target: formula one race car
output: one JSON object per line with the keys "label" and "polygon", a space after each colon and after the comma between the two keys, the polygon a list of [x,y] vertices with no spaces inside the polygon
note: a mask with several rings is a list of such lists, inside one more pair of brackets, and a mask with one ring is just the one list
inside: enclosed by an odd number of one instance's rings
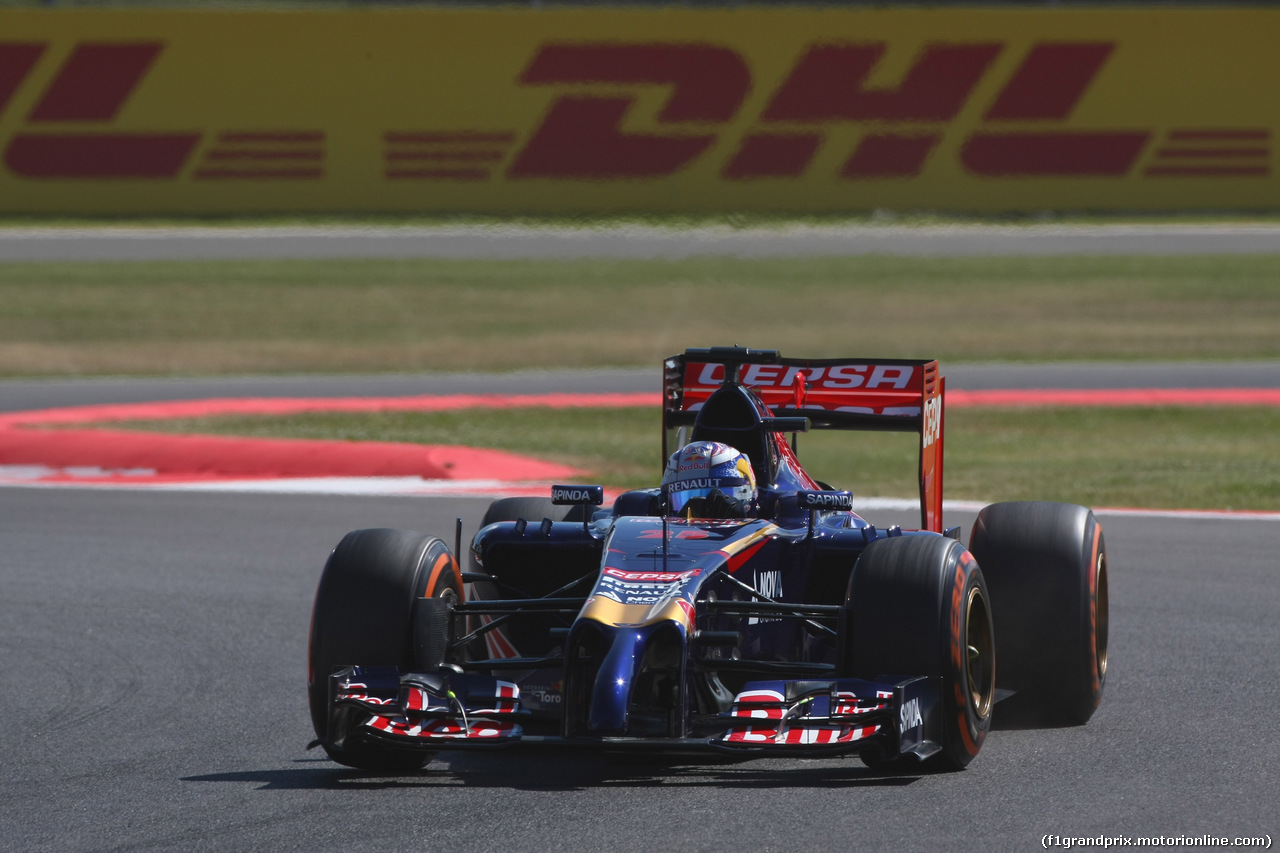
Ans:
{"label": "formula one race car", "polygon": [[[1107,665],[1107,560],[1101,528],[1088,508],[1057,503],[1004,503],[981,510],[966,550],[956,528],[942,529],[943,380],[934,361],[781,358],[775,351],[714,347],[689,351],[665,360],[664,458],[671,457],[660,488],[621,493],[606,509],[601,485],[553,486],[548,498],[506,498],[493,503],[472,543],[466,572],[442,539],[397,529],[358,530],[346,535],[327,561],[315,599],[309,649],[309,701],[318,744],[338,763],[378,771],[416,770],[440,750],[579,745],[752,756],[859,755],[870,767],[923,759],[940,768],[961,769],[976,756],[988,732],[996,700],[1012,695],[1054,723],[1083,724],[1100,702]],[[919,434],[921,530],[878,529],[853,511],[854,497],[810,477],[794,453],[795,434],[812,429],[908,431]]]}

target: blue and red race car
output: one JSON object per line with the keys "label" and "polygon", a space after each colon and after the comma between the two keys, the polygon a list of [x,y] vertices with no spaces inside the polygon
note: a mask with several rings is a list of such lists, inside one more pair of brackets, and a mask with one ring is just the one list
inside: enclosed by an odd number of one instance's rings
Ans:
{"label": "blue and red race car", "polygon": [[[335,762],[394,773],[422,767],[438,750],[573,746],[747,755],[858,755],[871,767],[922,760],[941,768],[961,769],[977,755],[989,730],[996,701],[1011,695],[1046,722],[1083,724],[1101,701],[1107,662],[1107,560],[1101,528],[1090,509],[1037,502],[994,504],[978,514],[967,549],[942,522],[944,380],[935,361],[783,358],[774,350],[695,348],[665,361],[663,458],[671,458],[661,487],[621,493],[607,509],[600,485],[555,485],[547,498],[507,498],[493,503],[473,540],[465,572],[448,545],[439,538],[404,530],[372,529],[348,533],[330,556],[316,594],[310,639],[309,700],[317,741]],[[797,434],[811,429],[904,431],[918,433],[921,529],[878,528],[854,512],[854,497],[807,474],[794,449]]]}

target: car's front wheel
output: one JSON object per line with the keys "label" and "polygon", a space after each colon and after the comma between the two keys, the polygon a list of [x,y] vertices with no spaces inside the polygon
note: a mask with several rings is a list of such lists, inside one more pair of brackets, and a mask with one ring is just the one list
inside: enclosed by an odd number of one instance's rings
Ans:
{"label": "car's front wheel", "polygon": [[330,716],[329,676],[336,668],[353,665],[399,667],[403,673],[427,664],[438,665],[443,652],[441,637],[447,638],[448,626],[439,622],[449,618],[449,609],[433,603],[459,599],[461,592],[456,561],[442,540],[407,530],[367,529],[347,533],[330,556],[320,580],[314,604],[309,642],[308,694],[313,727],[330,758],[342,764],[363,769],[392,772],[416,770],[430,761],[431,753],[400,749],[357,736],[344,738],[341,744],[335,742],[336,733],[328,732]]}
{"label": "car's front wheel", "polygon": [[[852,573],[848,595],[843,669],[851,676],[873,680],[883,676],[940,676],[942,681],[942,743],[936,762],[946,769],[962,769],[978,754],[990,726],[995,687],[995,645],[990,601],[981,569],[971,554],[956,540],[933,535],[910,535],[874,541],[864,550]],[[883,763],[884,757],[873,752],[864,757],[871,766]]]}

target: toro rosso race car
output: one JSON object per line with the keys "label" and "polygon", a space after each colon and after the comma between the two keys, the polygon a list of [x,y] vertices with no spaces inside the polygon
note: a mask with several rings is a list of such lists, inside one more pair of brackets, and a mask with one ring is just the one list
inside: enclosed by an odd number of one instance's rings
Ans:
{"label": "toro rosso race car", "polygon": [[[782,358],[775,350],[697,348],[665,360],[663,457],[669,460],[659,488],[621,493],[608,508],[600,485],[556,485],[546,497],[495,500],[471,543],[465,572],[459,565],[461,519],[452,550],[440,539],[401,529],[354,530],[333,550],[318,585],[309,644],[309,704],[318,744],[340,764],[382,772],[419,769],[439,750],[566,746],[759,756],[858,755],[869,767],[927,760],[932,767],[959,769],[975,758],[990,728],[995,702],[1015,694],[1043,720],[1082,725],[1099,705],[1107,664],[1107,560],[1101,528],[1089,509],[1055,502],[989,505],[978,514],[967,549],[942,522],[944,380],[935,361]],[[853,496],[813,478],[797,460],[795,434],[813,429],[906,431],[918,434],[921,529],[879,528],[855,513]]]}

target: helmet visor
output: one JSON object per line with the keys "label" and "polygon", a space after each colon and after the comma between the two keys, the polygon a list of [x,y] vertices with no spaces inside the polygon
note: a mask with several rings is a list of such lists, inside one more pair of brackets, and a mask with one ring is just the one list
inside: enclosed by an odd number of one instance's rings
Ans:
{"label": "helmet visor", "polygon": [[670,514],[675,515],[682,514],[692,501],[708,497],[715,488],[684,489],[677,491],[673,490],[670,494]]}
{"label": "helmet visor", "polygon": [[671,483],[669,487],[669,515],[679,515],[684,513],[691,503],[708,497],[717,490],[736,503],[750,502],[752,490],[751,483],[744,478],[722,478],[703,478],[697,480]]}

